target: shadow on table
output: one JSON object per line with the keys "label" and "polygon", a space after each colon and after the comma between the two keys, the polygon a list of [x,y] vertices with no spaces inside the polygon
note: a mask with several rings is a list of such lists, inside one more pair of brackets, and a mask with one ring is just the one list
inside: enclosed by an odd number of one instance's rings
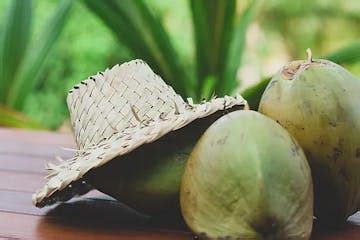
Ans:
{"label": "shadow on table", "polygon": [[100,198],[83,198],[60,204],[46,213],[49,220],[54,222],[58,221],[62,224],[67,224],[80,227],[90,225],[123,225],[129,227],[144,227],[149,228],[188,231],[184,222],[180,215],[163,216],[153,217],[140,213],[116,200],[110,197],[104,196]]}
{"label": "shadow on table", "polygon": [[360,226],[351,224],[352,223],[349,223],[339,228],[334,229],[321,227],[315,224],[313,229],[312,238],[310,239],[317,240],[351,240],[360,239]]}
{"label": "shadow on table", "polygon": [[[45,218],[40,222],[40,225],[48,226],[51,225],[61,226],[61,228],[68,226],[73,229],[86,230],[91,229],[95,227],[104,231],[115,229],[123,229],[159,230],[179,232],[189,234],[189,232],[181,216],[173,216],[151,217],[140,213],[120,202],[106,196],[99,198],[83,198],[58,205],[58,206],[48,211]],[[312,240],[345,240],[360,239],[360,222],[358,218],[359,212],[354,222],[352,219],[343,226],[337,228],[321,227],[315,220],[313,227]]]}
{"label": "shadow on table", "polygon": [[82,198],[61,204],[52,209],[47,212],[45,217],[39,219],[35,235],[35,239],[92,239],[120,240],[131,239],[147,239],[166,240],[170,239],[175,240],[180,240],[191,239],[192,235],[186,228],[181,219],[177,218],[165,218],[167,217],[155,218],[139,213],[123,204],[110,198]]}
{"label": "shadow on table", "polygon": [[327,227],[320,225],[315,219],[313,226],[312,236],[311,240],[351,240],[360,239],[360,212],[358,212],[348,219],[348,220],[345,224],[336,226],[337,227],[331,227],[327,226]]}

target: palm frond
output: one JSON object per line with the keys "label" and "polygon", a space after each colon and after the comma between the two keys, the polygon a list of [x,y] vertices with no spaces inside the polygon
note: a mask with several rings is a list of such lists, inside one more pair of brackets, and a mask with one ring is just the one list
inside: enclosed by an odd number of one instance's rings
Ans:
{"label": "palm frond", "polygon": [[183,96],[191,95],[192,87],[192,83],[191,78],[182,64],[166,30],[164,28],[159,18],[155,16],[145,3],[141,0],[134,1],[130,0],[111,0],[107,1],[89,0],[84,0],[89,9],[96,13],[108,27],[112,30],[119,41],[122,44],[132,52],[134,57],[143,59],[159,74]]}
{"label": "palm frond", "polygon": [[360,61],[360,41],[356,41],[344,47],[326,55],[321,58],[323,58],[334,62],[340,64],[352,64]]}
{"label": "palm frond", "polygon": [[19,73],[11,87],[8,97],[6,100],[6,104],[14,109],[21,110],[27,95],[27,93],[31,92],[39,82],[39,76],[44,65],[45,61],[49,54],[51,49],[58,38],[64,26],[71,7],[73,2],[72,0],[62,0],[61,2],[50,18],[39,38],[31,48],[31,49],[26,56],[23,63],[19,69]]}
{"label": "palm frond", "polygon": [[20,65],[25,54],[30,36],[30,29],[32,14],[32,0],[12,0],[5,16],[5,22],[0,40],[0,103],[4,103],[10,87],[14,82]]}

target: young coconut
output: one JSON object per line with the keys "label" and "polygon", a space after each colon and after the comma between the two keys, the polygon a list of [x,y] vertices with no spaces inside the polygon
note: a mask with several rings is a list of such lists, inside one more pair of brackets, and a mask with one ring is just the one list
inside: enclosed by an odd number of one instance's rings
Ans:
{"label": "young coconut", "polygon": [[309,239],[312,227],[313,217],[313,193],[311,175],[304,153],[300,147],[287,131],[274,121],[259,113],[252,111],[236,111],[222,117],[210,126],[202,136],[193,150],[187,162],[182,180],[180,192],[180,199],[182,214],[188,226],[203,239],[214,239]]}
{"label": "young coconut", "polygon": [[315,198],[314,213],[320,222],[329,223],[343,221],[349,216],[359,210],[360,202],[360,80],[340,66],[327,60],[313,60],[308,49],[308,59],[304,61],[294,61],[283,67],[272,79],[264,93],[260,102],[259,111],[275,120],[288,130],[297,140],[304,150],[312,171],[314,186]]}

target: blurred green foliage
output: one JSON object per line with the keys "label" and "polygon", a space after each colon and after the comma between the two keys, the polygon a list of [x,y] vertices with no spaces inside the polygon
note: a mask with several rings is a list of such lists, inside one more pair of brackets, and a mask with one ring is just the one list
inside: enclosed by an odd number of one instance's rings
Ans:
{"label": "blurred green foliage", "polygon": [[20,128],[37,129],[37,130],[41,129],[45,129],[45,127],[39,123],[35,121],[23,114],[6,107],[2,106],[0,106],[0,122],[1,126]]}
{"label": "blurred green foliage", "polygon": [[[50,51],[61,32],[72,4],[72,0],[62,0],[55,9],[43,28],[36,40],[30,43],[31,26],[33,17],[33,8],[31,0],[12,0],[9,4],[5,17],[5,22],[2,28],[0,39],[0,104],[19,111],[24,110],[24,105],[29,94],[34,90],[37,85],[42,83],[40,76],[46,60]],[[12,111],[7,111],[7,107],[0,108],[1,113],[0,124],[9,126],[9,120],[16,121],[17,117],[11,118],[5,117],[11,115]],[[29,127],[34,126],[29,122]]]}
{"label": "blurred green foliage", "polygon": [[8,105],[16,109],[21,110],[23,106],[23,100],[26,96],[25,95],[33,89],[33,85],[38,81],[38,76],[49,51],[53,45],[62,29],[71,5],[71,0],[63,0],[55,11],[46,25],[43,31],[31,45],[30,40],[32,13],[32,0],[12,0],[9,5],[0,39],[0,81],[1,85],[0,98],[0,102]]}
{"label": "blurred green foliage", "polygon": [[[103,1],[83,0],[73,2],[71,12],[55,46],[43,63],[42,67],[34,70],[42,70],[28,84],[23,79],[20,95],[12,94],[5,104],[17,108],[47,128],[57,129],[68,116],[65,99],[68,90],[75,84],[100,70],[136,57],[145,59],[153,69],[185,96],[190,95],[197,99],[215,94],[222,95],[244,87],[252,75],[256,74],[258,80],[266,78],[277,70],[278,66],[292,59],[304,58],[304,49],[311,47],[315,56],[323,56],[344,65],[354,73],[360,75],[359,47],[360,31],[360,5],[357,0],[308,0],[296,1],[278,0],[262,1],[255,7],[256,15],[252,10],[253,1],[177,0],[172,1],[154,0],[131,1],[127,0],[109,0]],[[22,41],[33,52],[32,46],[40,46],[44,42],[39,39],[43,31],[47,29],[49,16],[56,10],[62,1],[54,0],[36,0],[34,4],[34,10],[31,16],[32,28],[31,35],[24,30]],[[2,0],[0,4],[0,40],[4,32],[6,13],[3,9],[7,9],[14,0]],[[244,92],[244,96],[256,103],[256,96],[260,94],[264,84],[260,83],[258,88],[254,86]],[[141,52],[131,47],[132,41],[142,44]],[[17,49],[18,59],[27,58],[21,54],[21,43]],[[0,92],[11,93],[4,86],[1,82]],[[106,10],[96,9],[108,6]],[[11,67],[17,67],[16,61]]]}
{"label": "blurred green foliage", "polygon": [[265,90],[271,79],[272,78],[267,78],[249,87],[243,91],[242,91],[241,95],[246,99],[250,108],[250,109],[257,110],[259,106],[262,95]]}
{"label": "blurred green foliage", "polygon": [[172,41],[157,11],[151,10],[148,4],[143,0],[114,0],[108,1],[84,0],[89,9],[99,16],[114,34],[122,45],[126,47],[133,58],[142,58],[176,90],[183,97],[192,97],[197,100],[210,97],[213,92],[220,95],[230,94],[237,85],[236,74],[243,51],[245,42],[246,30],[252,20],[257,0],[252,1],[242,14],[236,14],[237,0],[189,0],[188,4],[191,12],[192,30],[194,38],[195,64],[189,65],[187,59],[182,59]]}
{"label": "blurred green foliage", "polygon": [[358,40],[340,49],[326,55],[323,58],[327,59],[331,61],[343,64],[353,64],[358,62],[360,58],[360,40]]}
{"label": "blurred green foliage", "polygon": [[[67,23],[59,40],[50,57],[47,61],[47,65],[41,77],[44,81],[36,87],[35,91],[31,92],[24,106],[24,112],[33,118],[42,123],[47,127],[53,129],[59,127],[68,116],[66,101],[67,91],[81,80],[86,79],[88,76],[115,64],[127,60],[126,55],[126,50],[120,46],[107,28],[102,24],[100,20],[92,15],[82,3],[77,1],[73,3],[72,12],[68,19]],[[39,1],[37,12],[46,12],[46,10],[55,6],[58,1],[43,1]],[[42,25],[43,18],[38,17],[37,23],[39,27]]]}

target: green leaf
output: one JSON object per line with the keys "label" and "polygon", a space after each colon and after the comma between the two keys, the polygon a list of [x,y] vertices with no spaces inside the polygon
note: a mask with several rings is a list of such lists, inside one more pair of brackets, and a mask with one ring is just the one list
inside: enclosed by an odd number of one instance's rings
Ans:
{"label": "green leaf", "polygon": [[32,0],[12,0],[8,9],[7,10],[3,32],[1,35],[0,46],[0,103],[4,103],[8,93],[9,88],[14,81],[16,74],[21,63],[26,50],[30,35],[30,30],[32,11]]}
{"label": "green leaf", "polygon": [[254,17],[257,4],[260,1],[253,0],[250,4],[245,10],[240,19],[240,22],[236,28],[234,34],[230,47],[229,52],[229,56],[223,61],[226,61],[224,72],[223,79],[218,88],[218,95],[230,94],[236,88],[237,84],[236,74],[240,64],[241,60],[245,47],[246,34],[248,27],[252,21]]}
{"label": "green leaf", "polygon": [[334,62],[338,64],[351,64],[356,63],[360,61],[360,41],[356,41],[340,49],[326,55],[321,58],[323,58]]}
{"label": "green leaf", "polygon": [[214,76],[210,75],[205,79],[202,91],[201,90],[203,99],[209,99],[215,95],[215,91],[216,81],[217,80]]}
{"label": "green leaf", "polygon": [[247,101],[250,107],[250,109],[256,110],[258,109],[261,98],[265,90],[271,79],[272,78],[267,78],[254,85],[251,86],[242,92],[241,94]]}
{"label": "green leaf", "polygon": [[0,126],[5,127],[25,128],[36,129],[45,129],[40,124],[34,121],[25,115],[19,112],[14,111],[4,106],[0,106]]}
{"label": "green leaf", "polygon": [[209,86],[206,80],[213,81],[215,77],[218,86],[221,79],[224,66],[224,59],[226,59],[229,52],[229,45],[233,32],[233,27],[236,5],[236,0],[189,0],[194,28],[194,38],[196,49],[196,66],[198,82],[197,89],[197,97],[203,97],[204,93],[201,92],[205,85]]}
{"label": "green leaf", "polygon": [[[110,28],[122,44],[127,47],[136,55],[140,54],[148,56],[150,54],[149,50],[144,43],[141,38],[141,36],[135,24],[138,20],[135,20],[136,16],[132,14],[134,5],[132,2],[129,2],[128,9],[123,9],[121,5],[119,6],[115,0],[103,2],[96,0],[84,0],[88,8],[100,17],[103,22]],[[130,15],[130,20],[128,15]],[[131,12],[131,14],[128,13]]]}
{"label": "green leaf", "polygon": [[189,75],[180,61],[179,57],[172,43],[168,34],[162,25],[161,20],[153,15],[150,10],[147,6],[142,0],[134,1],[135,5],[141,16],[143,28],[139,28],[145,30],[143,34],[148,35],[149,44],[154,45],[154,51],[152,53],[156,58],[168,78],[172,83],[174,88],[187,95],[188,96],[192,95],[191,91],[193,90],[192,84],[193,84],[192,80]]}
{"label": "green leaf", "polygon": [[63,0],[59,5],[44,28],[44,30],[38,39],[28,52],[21,67],[19,74],[11,88],[6,103],[11,107],[18,110],[22,110],[27,94],[33,90],[35,86],[39,83],[41,71],[43,69],[44,63],[50,51],[60,34],[65,24],[69,12],[72,5],[72,0]]}
{"label": "green leaf", "polygon": [[208,14],[206,11],[205,4],[204,0],[189,0],[190,7],[192,15],[193,26],[194,30],[194,36],[196,56],[196,67],[198,83],[197,84],[197,97],[201,95],[200,89],[202,89],[202,84],[205,79],[211,72],[210,67],[210,56],[209,52],[211,48],[210,41],[209,41],[211,33],[210,32],[210,28],[208,22]]}
{"label": "green leaf", "polygon": [[143,59],[160,75],[182,95],[185,96],[191,93],[191,79],[182,65],[166,31],[163,26],[159,18],[156,17],[142,0],[133,1],[131,0],[114,0],[108,1],[88,0],[84,0],[89,9],[99,16],[108,27],[114,32],[120,43],[129,49],[133,53],[134,57]]}

